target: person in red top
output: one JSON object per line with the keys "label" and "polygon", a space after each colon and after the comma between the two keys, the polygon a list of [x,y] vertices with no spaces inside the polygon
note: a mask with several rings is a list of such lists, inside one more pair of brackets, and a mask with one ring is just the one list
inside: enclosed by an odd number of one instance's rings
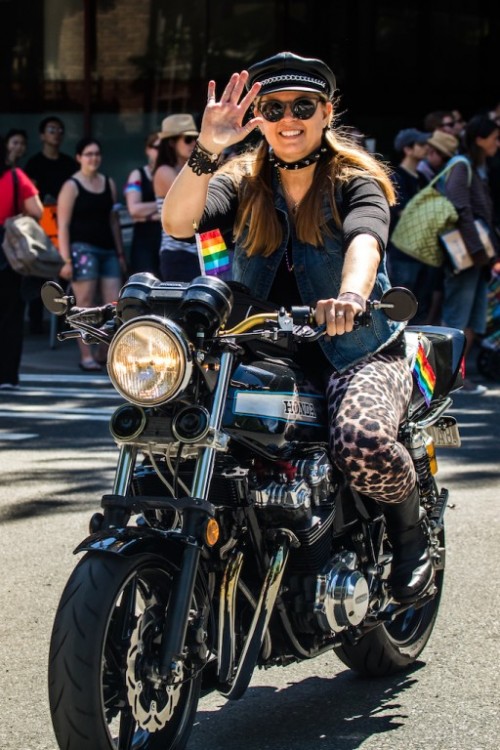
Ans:
{"label": "person in red top", "polygon": [[21,293],[22,277],[12,270],[1,247],[6,219],[20,213],[31,216],[37,220],[41,219],[43,208],[37,189],[25,173],[19,168],[11,169],[8,163],[8,156],[5,141],[0,138],[0,334],[2,338],[2,355],[0,359],[0,389],[8,389],[17,388],[19,383],[19,369],[22,351],[25,303]]}

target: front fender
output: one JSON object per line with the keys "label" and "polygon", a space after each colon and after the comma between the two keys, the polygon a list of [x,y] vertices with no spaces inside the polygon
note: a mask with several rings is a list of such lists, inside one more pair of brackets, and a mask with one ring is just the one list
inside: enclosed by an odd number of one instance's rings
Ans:
{"label": "front fender", "polygon": [[126,527],[102,530],[92,534],[82,541],[74,550],[74,554],[85,552],[107,553],[130,556],[147,552],[166,557],[171,560],[180,557],[182,551],[189,543],[186,537],[173,530],[161,530],[148,527],[132,527]]}

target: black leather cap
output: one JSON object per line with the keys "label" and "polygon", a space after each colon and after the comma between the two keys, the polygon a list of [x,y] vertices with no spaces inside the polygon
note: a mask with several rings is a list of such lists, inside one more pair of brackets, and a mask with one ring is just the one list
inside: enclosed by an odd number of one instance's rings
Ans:
{"label": "black leather cap", "polygon": [[248,90],[256,81],[262,84],[259,96],[280,91],[292,90],[319,93],[330,99],[332,98],[336,87],[336,79],[330,68],[322,60],[311,58],[305,58],[288,51],[284,51],[257,63],[248,68],[249,76],[247,83]]}

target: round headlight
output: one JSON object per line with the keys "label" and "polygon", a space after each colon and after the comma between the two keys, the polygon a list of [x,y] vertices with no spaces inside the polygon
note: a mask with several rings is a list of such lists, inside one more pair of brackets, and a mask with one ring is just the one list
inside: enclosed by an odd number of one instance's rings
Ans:
{"label": "round headlight", "polygon": [[138,405],[149,406],[164,403],[174,398],[185,389],[191,377],[192,367],[191,346],[180,328],[174,322],[152,317],[144,317],[132,320],[121,327],[111,343],[108,358],[108,370],[110,378],[115,388],[124,398]]}

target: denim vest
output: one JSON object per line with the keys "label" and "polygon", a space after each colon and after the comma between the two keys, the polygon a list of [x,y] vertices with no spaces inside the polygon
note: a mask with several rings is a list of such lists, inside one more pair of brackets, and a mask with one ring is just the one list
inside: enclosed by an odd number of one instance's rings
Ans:
{"label": "denim vest", "polygon": [[[283,231],[283,241],[275,252],[267,258],[261,255],[248,257],[240,242],[236,243],[233,262],[233,279],[247,285],[256,297],[267,300],[276,272],[285,252],[290,236],[294,270],[301,300],[304,305],[314,306],[319,299],[335,298],[339,294],[344,257],[341,234],[334,222],[328,197],[324,199],[323,208],[332,236],[324,235],[323,246],[318,247],[299,241],[296,235],[294,225],[290,223],[284,197],[275,184],[275,205]],[[329,361],[339,373],[386,347],[395,340],[404,328],[404,324],[389,320],[382,311],[373,311],[369,327],[361,327],[348,334],[320,339],[321,348]],[[385,258],[382,258],[370,299],[377,300],[390,285],[385,266]]]}

